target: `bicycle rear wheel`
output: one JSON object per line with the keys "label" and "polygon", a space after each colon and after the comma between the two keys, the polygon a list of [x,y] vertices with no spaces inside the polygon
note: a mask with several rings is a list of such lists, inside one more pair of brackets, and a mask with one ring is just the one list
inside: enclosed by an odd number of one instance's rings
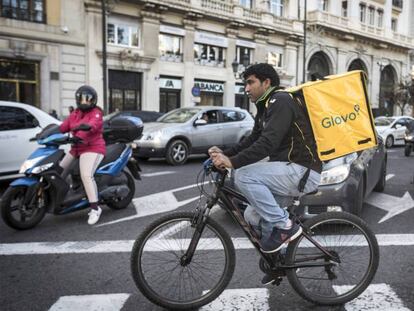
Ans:
{"label": "bicycle rear wheel", "polygon": [[152,302],[167,309],[177,309],[181,310],[198,308],[210,302],[220,295],[229,282],[233,274],[235,266],[235,253],[234,246],[229,236],[220,225],[210,218],[208,218],[192,259],[188,264],[183,264],[181,259],[186,252],[196,229],[191,225],[194,214],[190,212],[181,212],[168,215],[159,219],[148,226],[137,239],[134,244],[131,256],[131,268],[134,281],[141,292]]}
{"label": "bicycle rear wheel", "polygon": [[[375,275],[379,262],[379,247],[375,236],[364,221],[352,214],[339,212],[322,213],[308,221],[303,225],[310,230],[312,238],[318,242],[325,249],[339,257],[340,262],[336,263],[332,261],[332,265],[315,267],[303,267],[287,270],[287,276],[290,283],[297,293],[308,301],[321,305],[336,305],[345,303],[357,297],[367,288]],[[329,257],[302,235],[297,239],[288,245],[286,257],[286,264],[302,264],[329,263]]]}

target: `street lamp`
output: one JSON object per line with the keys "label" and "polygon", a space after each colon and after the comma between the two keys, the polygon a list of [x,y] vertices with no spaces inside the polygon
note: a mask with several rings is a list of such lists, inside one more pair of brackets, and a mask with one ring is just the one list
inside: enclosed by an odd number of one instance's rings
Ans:
{"label": "street lamp", "polygon": [[237,62],[237,59],[235,58],[231,65],[235,77],[236,79],[239,72],[239,65],[242,65],[244,70],[250,63],[250,58],[248,53],[244,53],[242,57],[242,62],[241,64]]}

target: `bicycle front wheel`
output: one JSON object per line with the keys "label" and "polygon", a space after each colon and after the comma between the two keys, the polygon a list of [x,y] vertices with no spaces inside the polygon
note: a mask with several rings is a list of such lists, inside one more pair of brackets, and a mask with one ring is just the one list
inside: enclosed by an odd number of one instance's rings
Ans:
{"label": "bicycle front wheel", "polygon": [[[348,213],[336,212],[330,212],[321,214],[305,222],[304,226],[316,242],[326,250],[339,258],[338,262],[333,261],[303,235],[288,245],[286,257],[286,264],[291,265],[310,265],[306,267],[295,268],[287,270],[287,276],[290,283],[297,293],[308,301],[321,305],[334,305],[343,304],[357,297],[367,288],[375,275],[379,262],[379,247],[375,236],[366,223],[360,218]],[[313,264],[321,264],[320,266],[308,267]]]}
{"label": "bicycle front wheel", "polygon": [[198,308],[212,301],[222,293],[232,277],[235,266],[235,251],[234,246],[229,236],[219,224],[210,218],[208,218],[193,256],[189,263],[185,263],[182,259],[188,248],[191,240],[196,230],[192,225],[193,213],[189,212],[181,212],[168,215],[161,218],[148,226],[137,239],[134,244],[131,256],[131,268],[134,281],[141,292],[152,302],[167,309],[177,309],[181,310]]}

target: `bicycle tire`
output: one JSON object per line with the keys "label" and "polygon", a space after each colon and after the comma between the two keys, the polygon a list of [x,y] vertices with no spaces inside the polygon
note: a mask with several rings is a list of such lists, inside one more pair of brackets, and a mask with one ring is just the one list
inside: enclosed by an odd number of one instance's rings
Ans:
{"label": "bicycle tire", "polygon": [[[192,260],[188,266],[193,266],[185,271],[183,266],[180,267],[180,259],[188,247],[189,241],[193,235],[194,228],[190,226],[195,213],[189,212],[180,212],[167,215],[153,222],[139,235],[134,244],[131,255],[131,270],[135,284],[145,297],[155,304],[168,309],[183,310],[198,308],[211,302],[221,294],[229,283],[234,272],[235,264],[235,250],[231,239],[225,230],[216,222],[212,219],[208,218],[200,240]],[[201,296],[188,299],[182,299],[174,294],[176,290],[171,294],[154,288],[153,280],[161,275],[159,282],[161,287],[167,287],[176,275],[174,271],[165,268],[170,263],[166,260],[170,254],[173,258],[171,264],[182,271],[177,282],[184,281],[186,273],[194,274],[187,280],[195,280],[189,289],[184,285],[183,290],[190,289]],[[208,243],[221,243],[222,250],[219,254],[224,256],[223,263],[225,267],[204,273],[210,263],[214,264],[217,256],[217,251],[212,251],[209,247],[202,249]],[[186,227],[178,227],[176,232],[169,235],[178,236],[176,245],[173,239],[164,239],[163,233],[156,235],[159,229],[167,228],[180,221],[187,223]],[[211,288],[201,289],[202,284],[206,286],[216,271],[220,273],[218,280]],[[143,266],[147,261],[147,256],[152,269],[148,271]],[[161,267],[155,268],[156,260],[164,260]],[[181,247],[175,255],[174,250],[176,246]],[[178,296],[181,296],[181,283],[176,287],[180,288]],[[190,269],[205,269],[197,271],[201,276]],[[190,236],[186,235],[188,228],[190,228]],[[172,246],[169,250],[165,252],[167,246]],[[158,273],[165,270],[166,274]],[[184,235],[188,239],[181,239]],[[151,237],[155,239],[151,244]],[[151,252],[157,255],[152,256]],[[211,239],[212,234],[215,238]]]}
{"label": "bicycle tire", "polygon": [[[313,237],[323,246],[330,251],[334,251],[340,258],[341,262],[329,272],[323,267],[301,268],[286,270],[289,282],[294,289],[302,298],[318,305],[338,305],[346,303],[360,295],[369,285],[374,277],[378,267],[379,261],[379,249],[377,240],[374,234],[365,222],[357,216],[348,213],[340,212],[325,212],[305,222],[304,227],[310,229]],[[286,257],[286,265],[294,264],[296,259],[296,255],[300,256],[298,250],[300,249],[309,256],[314,248],[317,256],[323,253],[311,243],[302,235],[290,243],[288,246]],[[352,265],[350,267],[346,260],[351,259],[362,259],[364,254],[368,252],[368,256],[366,266],[366,271],[360,271],[364,269],[364,264]],[[317,286],[305,283],[314,278],[318,280]],[[306,271],[310,272],[314,274],[318,273],[318,276],[308,277],[303,276]],[[326,287],[326,294],[315,293],[315,290],[321,290]],[[358,275],[363,277],[355,284],[353,278]],[[342,271],[345,273],[343,277],[338,278],[338,273]],[[352,234],[338,235],[340,231],[350,233]],[[339,243],[343,243],[344,250],[341,249]],[[337,245],[333,240],[339,237]],[[354,230],[358,230],[360,234],[354,234]],[[324,235],[317,235],[318,232],[324,232]],[[356,252],[358,252],[358,257],[354,257]],[[323,279],[324,275],[328,279]],[[354,242],[354,246],[350,245]]]}

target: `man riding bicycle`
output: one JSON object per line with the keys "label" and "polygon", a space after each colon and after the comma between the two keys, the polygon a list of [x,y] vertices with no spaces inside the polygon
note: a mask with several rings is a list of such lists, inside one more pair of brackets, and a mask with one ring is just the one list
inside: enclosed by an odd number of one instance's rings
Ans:
{"label": "man riding bicycle", "polygon": [[[246,197],[251,205],[245,210],[245,217],[256,213],[260,216],[259,229],[261,233],[261,248],[264,253],[273,253],[279,251],[284,245],[298,237],[302,231],[301,227],[290,220],[288,212],[279,204],[287,197],[293,197],[316,190],[320,180],[321,162],[317,156],[316,147],[310,124],[307,117],[289,93],[280,91],[278,75],[272,66],[267,64],[255,64],[248,67],[243,74],[245,82],[245,90],[251,101],[255,103],[257,110],[254,126],[251,135],[234,147],[223,151],[216,146],[209,148],[209,154],[215,166],[219,168],[235,168],[235,185]],[[266,157],[270,157],[268,162],[262,162]],[[253,220],[246,219],[251,225]]]}

